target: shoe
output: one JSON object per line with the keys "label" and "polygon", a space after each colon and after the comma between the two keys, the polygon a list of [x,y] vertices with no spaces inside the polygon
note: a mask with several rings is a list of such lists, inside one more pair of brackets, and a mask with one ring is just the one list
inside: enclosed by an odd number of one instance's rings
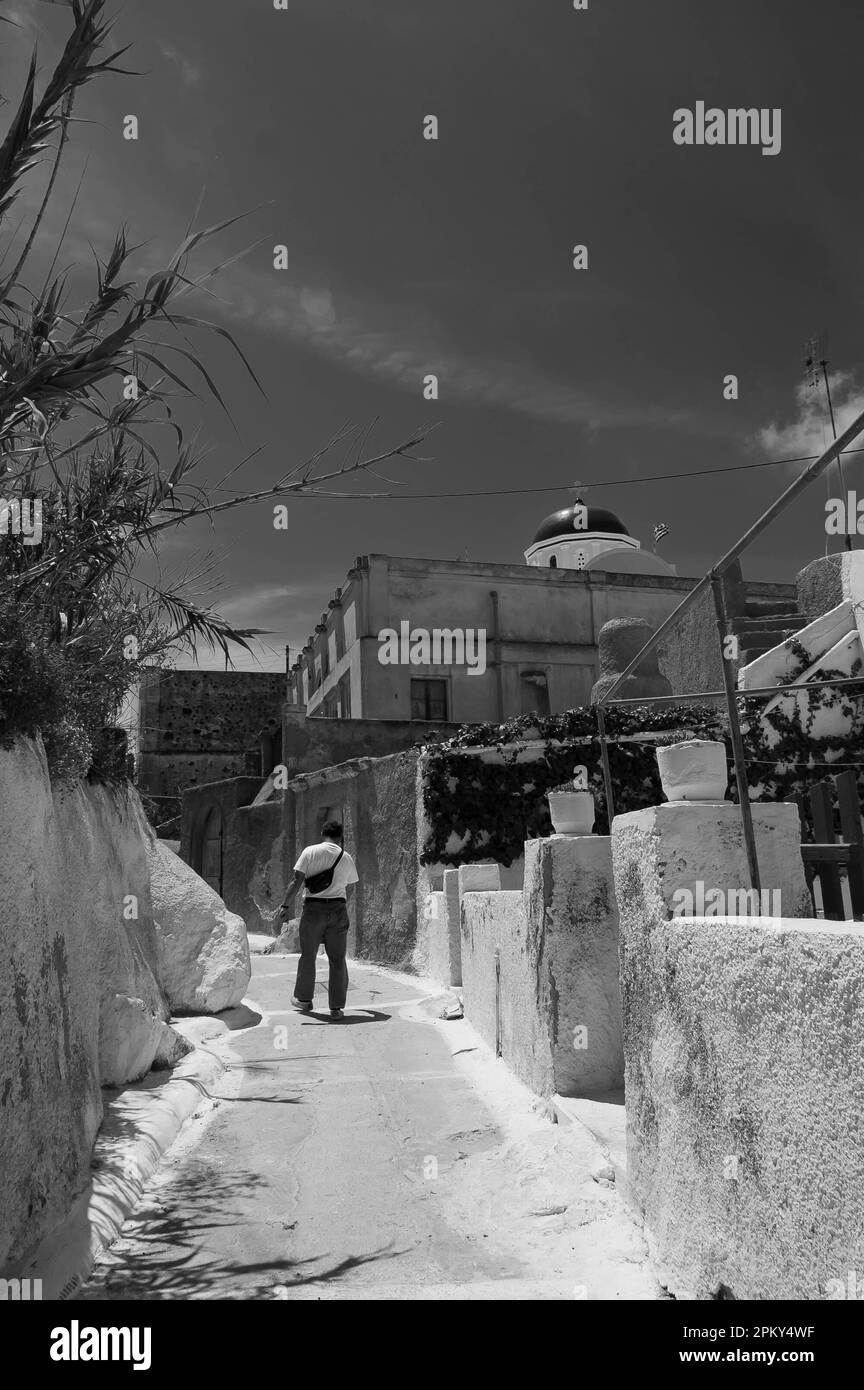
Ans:
{"label": "shoe", "polygon": [[311,1002],[301,1001],[294,998],[291,1002],[294,1009],[299,1012],[304,1013],[310,1013],[313,1007]]}
{"label": "shoe", "polygon": [[330,1009],[330,1016],[331,1020],[342,1019],[344,1016],[344,1010],[340,1008],[335,1009]]}

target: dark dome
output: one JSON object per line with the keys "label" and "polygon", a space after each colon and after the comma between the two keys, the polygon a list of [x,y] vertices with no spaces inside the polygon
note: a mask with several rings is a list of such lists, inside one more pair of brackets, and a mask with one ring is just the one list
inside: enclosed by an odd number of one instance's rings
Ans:
{"label": "dark dome", "polygon": [[627,528],[615,514],[605,509],[588,506],[586,525],[578,529],[574,528],[575,507],[581,504],[575,503],[573,505],[553,513],[543,521],[537,531],[532,544],[553,539],[572,538],[592,532],[607,533],[630,536]]}

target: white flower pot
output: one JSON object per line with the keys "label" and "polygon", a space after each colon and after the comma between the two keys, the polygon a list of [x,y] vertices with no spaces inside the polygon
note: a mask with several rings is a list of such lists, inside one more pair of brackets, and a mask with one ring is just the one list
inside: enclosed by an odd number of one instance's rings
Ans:
{"label": "white flower pot", "polygon": [[728,775],[725,743],[696,739],[665,747],[657,747],[656,752],[663,791],[668,801],[722,802],[725,798],[728,784]]}
{"label": "white flower pot", "polygon": [[577,835],[591,835],[595,818],[594,795],[587,791],[573,791],[571,792],[548,792],[547,797],[554,830],[556,834]]}

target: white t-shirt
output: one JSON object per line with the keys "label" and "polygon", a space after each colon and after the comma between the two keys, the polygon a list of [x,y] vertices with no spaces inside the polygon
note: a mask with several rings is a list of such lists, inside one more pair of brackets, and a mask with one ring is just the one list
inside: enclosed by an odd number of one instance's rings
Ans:
{"label": "white t-shirt", "polygon": [[[340,847],[329,840],[304,848],[294,867],[295,871],[303,873],[306,879],[332,866],[339,855]],[[335,899],[346,900],[346,890],[348,885],[359,881],[354,861],[346,851],[335,868],[332,882],[329,888],[320,893],[311,894],[304,887],[304,899],[310,898],[314,900]]]}

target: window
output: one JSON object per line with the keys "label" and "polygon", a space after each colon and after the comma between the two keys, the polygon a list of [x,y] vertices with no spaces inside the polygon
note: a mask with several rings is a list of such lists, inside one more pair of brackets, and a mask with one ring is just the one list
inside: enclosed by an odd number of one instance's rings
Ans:
{"label": "window", "polygon": [[410,691],[411,699],[411,716],[412,720],[441,721],[447,720],[447,681],[438,679],[412,679]]}
{"label": "window", "polygon": [[344,719],[351,719],[351,702],[350,673],[346,673],[340,681],[338,686],[339,712],[340,716]]}
{"label": "window", "polygon": [[557,556],[553,553],[550,558],[549,565],[550,568],[557,568],[558,565]]}

